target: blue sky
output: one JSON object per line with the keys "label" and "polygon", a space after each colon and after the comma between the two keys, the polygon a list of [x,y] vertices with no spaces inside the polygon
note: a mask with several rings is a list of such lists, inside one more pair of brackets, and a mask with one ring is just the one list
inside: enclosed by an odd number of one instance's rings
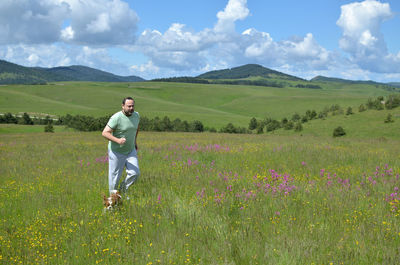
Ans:
{"label": "blue sky", "polygon": [[204,0],[200,1],[172,0],[16,0],[0,2],[0,59],[27,66],[52,67],[66,65],[84,65],[122,75],[137,75],[147,79],[176,76],[193,76],[212,70],[234,67],[249,63],[255,63],[280,71],[308,79],[318,75],[361,80],[374,80],[383,82],[400,81],[400,1],[393,0],[385,1],[373,0],[359,1],[337,0],[309,0],[305,1],[289,0],[272,1],[266,0]]}

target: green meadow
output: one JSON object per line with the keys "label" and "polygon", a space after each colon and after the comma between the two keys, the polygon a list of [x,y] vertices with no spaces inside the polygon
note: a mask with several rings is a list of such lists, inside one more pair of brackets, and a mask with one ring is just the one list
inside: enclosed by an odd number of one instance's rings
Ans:
{"label": "green meadow", "polygon": [[10,85],[0,86],[0,113],[9,112],[13,113],[26,112],[34,115],[42,113],[53,115],[79,114],[97,117],[113,114],[120,109],[121,98],[131,95],[137,99],[136,106],[141,115],[150,118],[167,116],[172,120],[176,118],[189,121],[198,120],[208,127],[214,127],[218,129],[230,122],[237,126],[247,127],[249,120],[253,117],[260,119],[267,117],[276,119],[289,118],[295,113],[303,114],[308,110],[322,111],[326,107],[337,104],[344,109],[351,106],[355,111],[360,104],[364,103],[370,98],[375,98],[379,96],[387,96],[389,92],[373,85],[316,83],[324,89],[299,88],[287,86],[283,88],[277,88],[257,86],[227,85],[148,82],[124,83],[65,82],[45,85]]}
{"label": "green meadow", "polygon": [[[45,85],[20,85],[0,86],[0,113],[29,113],[33,115],[50,115],[80,114],[98,117],[119,111],[122,97],[129,95],[136,97],[136,109],[142,116],[179,118],[183,120],[200,120],[204,125],[219,128],[230,122],[237,126],[247,127],[251,118],[290,118],[295,113],[303,114],[308,110],[319,111],[338,103],[345,113],[304,122],[302,131],[280,129],[262,134],[140,132],[138,139],[141,176],[123,198],[123,204],[112,211],[105,211],[102,202],[103,195],[108,193],[108,168],[107,143],[100,132],[79,132],[60,126],[54,126],[55,133],[44,133],[44,126],[0,124],[0,264],[260,264],[397,264],[400,259],[400,136],[400,109],[358,111],[358,106],[371,98],[390,95],[388,91],[371,85],[337,84],[320,83],[321,89],[296,88],[292,86],[283,88],[231,85],[207,85],[159,82],[123,83],[64,82]],[[341,125],[347,134],[342,137],[332,138],[333,129]],[[354,114],[345,116],[346,107],[352,107]],[[384,123],[388,114],[392,115],[393,123]]]}
{"label": "green meadow", "polygon": [[0,140],[0,263],[5,264],[396,264],[400,258],[398,247],[400,243],[399,203],[400,143],[398,139],[364,139],[345,137],[340,138],[307,136],[245,135],[198,133],[163,133],[141,132],[138,139],[141,176],[128,193],[130,199],[113,211],[103,212],[102,195],[107,193],[107,171],[106,142],[99,133],[57,132],[53,133],[14,133],[2,134]]}

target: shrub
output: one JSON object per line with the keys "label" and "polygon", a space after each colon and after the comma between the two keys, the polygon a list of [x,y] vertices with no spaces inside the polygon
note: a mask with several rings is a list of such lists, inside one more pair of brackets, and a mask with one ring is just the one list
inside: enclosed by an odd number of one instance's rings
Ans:
{"label": "shrub", "polygon": [[204,127],[202,123],[200,121],[196,120],[194,120],[190,125],[190,131],[193,132],[202,132],[204,131]]}
{"label": "shrub", "polygon": [[338,104],[334,104],[336,105],[332,105],[329,110],[331,112],[336,112],[342,109],[341,108]]}
{"label": "shrub", "polygon": [[170,117],[165,116],[164,117],[161,121],[161,130],[164,131],[172,131],[173,129],[173,125],[169,118]]}
{"label": "shrub", "polygon": [[340,137],[346,135],[346,133],[342,127],[340,125],[339,127],[335,128],[333,132],[333,137]]}
{"label": "shrub", "polygon": [[22,118],[21,123],[25,125],[32,125],[34,124],[32,120],[28,114],[26,113],[24,113]]}
{"label": "shrub", "polygon": [[54,133],[54,128],[52,124],[50,123],[48,123],[44,128],[44,132],[47,132]]}
{"label": "shrub", "polygon": [[353,113],[352,108],[350,107],[348,107],[346,111],[346,115],[352,115]]}
{"label": "shrub", "polygon": [[280,128],[280,122],[276,120],[271,120],[266,126],[266,131],[268,132],[276,130]]}
{"label": "shrub", "polygon": [[386,101],[385,105],[386,109],[392,109],[400,106],[400,95],[390,95]]}
{"label": "shrub", "polygon": [[297,132],[299,132],[303,130],[303,126],[302,126],[301,122],[297,122],[295,126],[294,125],[294,130]]}
{"label": "shrub", "polygon": [[3,118],[4,123],[17,124],[18,122],[17,118],[15,116],[10,113],[6,113]]}
{"label": "shrub", "polygon": [[384,121],[384,123],[391,123],[395,121],[392,119],[392,114],[389,113]]}
{"label": "shrub", "polygon": [[258,123],[256,119],[256,118],[253,117],[250,121],[249,125],[248,129],[249,127],[249,130],[253,130],[257,128]]}
{"label": "shrub", "polygon": [[237,133],[235,126],[231,123],[228,123],[226,126],[221,129],[221,132],[226,133]]}
{"label": "shrub", "polygon": [[311,120],[316,118],[317,116],[317,112],[314,110],[307,110],[305,115],[307,118],[307,120]]}
{"label": "shrub", "polygon": [[327,117],[328,113],[323,111],[322,111],[318,114],[318,118],[321,119],[325,119]]}
{"label": "shrub", "polygon": [[264,130],[264,125],[260,123],[259,126],[257,126],[256,130],[257,128],[257,134],[262,134]]}
{"label": "shrub", "polygon": [[290,130],[294,128],[294,123],[291,121],[290,121],[286,123],[283,127],[285,130]]}
{"label": "shrub", "polygon": [[297,113],[295,113],[295,115],[294,113],[291,119],[291,120],[295,122],[300,120],[301,118],[299,114]]}
{"label": "shrub", "polygon": [[374,100],[370,98],[368,100],[366,104],[367,108],[370,109],[382,110],[384,106],[383,102],[383,98],[384,97],[380,96],[378,97]]}

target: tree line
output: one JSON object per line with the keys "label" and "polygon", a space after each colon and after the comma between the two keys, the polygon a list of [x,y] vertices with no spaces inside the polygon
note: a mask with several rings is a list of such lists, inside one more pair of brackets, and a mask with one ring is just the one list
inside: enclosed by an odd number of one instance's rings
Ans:
{"label": "tree line", "polygon": [[[28,125],[61,125],[81,131],[102,131],[110,118],[111,115],[96,118],[91,116],[81,115],[72,115],[68,114],[64,116],[61,116],[57,119],[52,119],[48,116],[45,118],[30,117],[29,114],[25,113],[21,116],[8,113],[0,116],[0,123]],[[204,127],[203,123],[197,120],[191,121],[182,120],[178,118],[171,121],[169,117],[166,116],[161,119],[157,117],[150,119],[146,117],[141,117],[140,122],[140,130],[149,131],[164,131],[187,132],[202,132],[206,130],[217,132],[214,128]]]}

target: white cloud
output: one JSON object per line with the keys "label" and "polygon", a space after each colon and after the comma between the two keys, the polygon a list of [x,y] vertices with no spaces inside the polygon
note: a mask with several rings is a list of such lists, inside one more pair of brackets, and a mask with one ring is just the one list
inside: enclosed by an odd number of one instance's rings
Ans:
{"label": "white cloud", "polygon": [[245,56],[250,58],[265,57],[273,58],[275,53],[276,48],[276,44],[273,40],[268,33],[262,32],[257,31],[257,30],[252,28],[247,30],[242,33],[243,37],[248,40],[249,43],[245,50]]}
{"label": "white cloud", "polygon": [[61,31],[61,40],[66,41],[66,42],[70,41],[74,39],[74,32],[72,28],[72,27],[69,26],[67,27]]}
{"label": "white cloud", "polygon": [[369,47],[367,46],[373,47],[378,40],[376,37],[372,36],[371,32],[368,30],[367,30],[363,32],[360,37],[359,43],[364,46]]}
{"label": "white cloud", "polygon": [[66,65],[71,62],[71,57],[69,53],[62,47],[54,45],[50,45],[38,44],[32,45],[20,44],[18,45],[0,46],[0,56],[6,60],[19,64],[26,66],[32,66],[51,67],[55,66]]}
{"label": "white cloud", "polygon": [[381,29],[382,23],[394,16],[388,3],[383,3],[373,0],[369,0],[362,2],[357,2],[341,6],[341,15],[336,24],[343,29],[343,35],[339,42],[340,48],[349,53],[353,62],[363,69],[373,72],[381,73],[400,72],[400,61],[398,56],[389,53]]}
{"label": "white cloud", "polygon": [[63,20],[67,15],[69,11],[68,5],[64,3],[57,3],[49,1],[12,0],[14,1],[0,1],[0,44],[37,43],[51,43],[58,40],[60,28]]}
{"label": "white cloud", "polygon": [[[154,74],[158,74],[160,70],[160,68],[154,65],[152,61],[151,60],[147,62],[147,63],[139,65],[132,65],[130,68],[130,73],[133,75],[139,76],[146,79],[150,79],[154,78],[154,75]],[[147,73],[152,73],[153,75],[153,76],[151,76]]]}
{"label": "white cloud", "polygon": [[110,22],[110,18],[108,14],[106,13],[102,13],[98,15],[97,15],[96,19],[92,21],[88,24],[86,28],[89,33],[100,33],[109,31],[111,29]]}
{"label": "white cloud", "polygon": [[247,0],[229,0],[229,1],[224,10],[217,13],[217,16],[218,20],[214,28],[215,32],[234,32],[235,26],[235,21],[244,19],[248,16],[250,12],[246,5],[247,5]]}
{"label": "white cloud", "polygon": [[209,46],[215,44],[215,42],[211,40],[214,34],[208,29],[198,33],[191,32],[185,28],[185,25],[177,23],[173,23],[164,34],[156,30],[145,30],[139,37],[135,45],[129,49],[134,50],[139,50],[149,57],[152,62],[159,67],[163,67],[183,70],[203,67],[206,59],[200,54],[209,48]]}
{"label": "white cloud", "polygon": [[[12,1],[0,1],[0,44],[48,44],[60,41],[83,44],[98,45],[125,44],[134,42],[138,17],[135,12],[131,9],[127,3],[119,0],[14,0]],[[70,25],[63,28],[64,21],[70,21]]]}
{"label": "white cloud", "polygon": [[78,43],[86,45],[103,45],[126,44],[134,42],[138,18],[137,14],[131,9],[127,3],[120,0],[87,0],[83,1],[77,0],[62,0],[69,4],[71,11],[69,15],[71,29],[74,33],[73,38],[69,41],[73,43]]}
{"label": "white cloud", "polygon": [[31,63],[29,64],[36,65],[39,59],[38,55],[34,54],[32,54],[28,57],[28,61]]}
{"label": "white cloud", "polygon": [[160,51],[192,51],[200,49],[203,41],[200,34],[196,34],[185,30],[185,25],[176,23],[173,23],[170,27],[163,35],[159,31],[153,30],[145,30],[141,35],[138,40],[137,45],[145,48],[146,49],[156,49]]}

